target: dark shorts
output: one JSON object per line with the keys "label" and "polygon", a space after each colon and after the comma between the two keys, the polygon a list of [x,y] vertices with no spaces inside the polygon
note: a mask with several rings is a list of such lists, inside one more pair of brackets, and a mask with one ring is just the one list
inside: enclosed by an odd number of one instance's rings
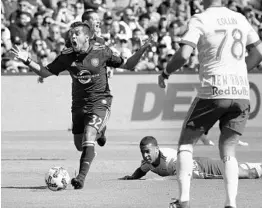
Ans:
{"label": "dark shorts", "polygon": [[237,133],[237,134],[242,135],[247,121],[249,116],[250,108],[250,104],[249,100],[241,99],[207,99],[195,98],[195,99],[190,108],[183,124],[183,128],[188,128],[199,129],[204,132],[208,132],[218,120],[220,129],[227,128],[231,129]]}
{"label": "dark shorts", "polygon": [[111,97],[107,97],[98,100],[94,103],[89,103],[88,105],[81,108],[74,109],[72,112],[72,120],[73,124],[72,131],[73,134],[81,134],[86,132],[86,126],[90,126],[94,127],[99,133],[106,125],[110,116],[110,112],[112,99]]}

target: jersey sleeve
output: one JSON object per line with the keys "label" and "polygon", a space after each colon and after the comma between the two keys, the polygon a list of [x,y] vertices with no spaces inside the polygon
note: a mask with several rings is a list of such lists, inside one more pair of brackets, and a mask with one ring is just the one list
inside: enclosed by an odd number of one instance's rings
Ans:
{"label": "jersey sleeve", "polygon": [[185,33],[182,37],[180,41],[181,44],[186,44],[192,46],[193,48],[197,48],[196,47],[200,38],[200,36],[204,34],[203,28],[203,24],[201,20],[195,15],[190,19],[190,20],[188,24],[187,29]]}
{"label": "jersey sleeve", "polygon": [[108,59],[107,60],[106,65],[109,67],[119,68],[124,62],[124,59],[119,55],[114,52],[108,47],[107,46],[106,51]]}
{"label": "jersey sleeve", "polygon": [[148,163],[146,163],[143,159],[141,162],[141,166],[140,167],[143,172],[148,173],[146,172],[150,171],[150,167]]}
{"label": "jersey sleeve", "polygon": [[62,54],[58,55],[56,59],[52,62],[46,66],[47,70],[53,74],[58,76],[61,72],[66,70],[70,65],[68,64],[69,62],[68,58],[70,58],[65,54]]}

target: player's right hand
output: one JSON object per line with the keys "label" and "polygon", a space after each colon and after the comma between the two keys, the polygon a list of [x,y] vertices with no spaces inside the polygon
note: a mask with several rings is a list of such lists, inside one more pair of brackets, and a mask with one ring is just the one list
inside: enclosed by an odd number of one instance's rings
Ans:
{"label": "player's right hand", "polygon": [[39,76],[37,80],[38,83],[44,83],[44,78],[40,76]]}
{"label": "player's right hand", "polygon": [[11,53],[12,53],[16,56],[14,57],[24,62],[27,61],[27,60],[29,56],[29,55],[28,51],[24,50],[20,48],[16,45],[14,45],[11,49]]}
{"label": "player's right hand", "polygon": [[165,88],[166,86],[165,80],[166,80],[161,73],[158,77],[158,84],[160,88]]}
{"label": "player's right hand", "polygon": [[127,176],[129,175],[125,176],[121,178],[118,179],[122,180],[131,180],[135,179],[131,176]]}

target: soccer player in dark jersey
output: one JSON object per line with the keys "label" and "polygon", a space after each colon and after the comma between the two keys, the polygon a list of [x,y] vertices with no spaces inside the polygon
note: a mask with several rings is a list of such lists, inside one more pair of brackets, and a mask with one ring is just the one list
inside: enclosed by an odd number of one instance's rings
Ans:
{"label": "soccer player in dark jersey", "polygon": [[[104,39],[101,37],[99,37],[100,28],[101,24],[101,21],[99,16],[98,13],[92,10],[87,10],[89,11],[85,11],[82,16],[82,22],[89,24],[91,31],[91,35],[90,42],[97,42],[103,44],[105,43]],[[97,136],[97,138],[96,140],[99,146],[104,146],[106,142],[106,135],[105,137],[106,126],[104,126],[104,127]],[[68,48],[72,48],[70,39],[68,38],[65,46]]]}
{"label": "soccer player in dark jersey", "polygon": [[[140,142],[140,149],[143,160],[142,161],[140,167],[137,168],[132,175],[127,175],[119,179],[126,180],[132,180],[139,179],[146,175],[150,171],[158,175],[163,177],[168,176],[172,176],[176,175],[177,151],[171,148],[163,148],[159,147],[157,140],[151,136],[145,136]],[[216,160],[206,157],[193,157],[193,168],[192,177],[195,179],[222,179],[223,177],[222,173],[223,169],[223,164],[221,160]],[[239,179],[257,179],[262,177],[262,163],[250,163],[247,162],[243,163],[238,163],[238,175]]]}
{"label": "soccer player in dark jersey", "polygon": [[95,142],[97,135],[106,124],[109,117],[112,98],[108,84],[108,79],[106,71],[106,66],[115,67],[120,67],[132,70],[138,62],[143,54],[155,41],[156,37],[151,38],[131,57],[130,57],[125,64],[123,58],[114,54],[110,48],[98,43],[90,44],[90,38],[92,34],[90,31],[90,27],[88,24],[81,22],[76,22],[71,25],[71,28],[69,34],[72,46],[71,50],[67,49],[61,52],[53,62],[44,67],[41,63],[37,63],[31,60],[28,51],[19,48],[15,45],[11,50],[16,58],[22,61],[32,69],[38,76],[47,77],[53,75],[59,75],[59,73],[65,70],[69,71],[72,78],[72,121],[73,125],[72,132],[74,136],[74,142],[77,150],[82,151],[80,162],[80,166],[79,173],[71,182],[75,189],[79,189],[83,188],[85,179],[95,155]]}

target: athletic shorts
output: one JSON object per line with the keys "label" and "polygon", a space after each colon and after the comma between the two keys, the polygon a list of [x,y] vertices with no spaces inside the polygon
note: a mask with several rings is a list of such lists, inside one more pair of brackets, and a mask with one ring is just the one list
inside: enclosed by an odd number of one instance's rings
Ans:
{"label": "athletic shorts", "polygon": [[207,99],[195,98],[195,99],[190,108],[184,122],[183,128],[188,128],[199,129],[204,132],[208,132],[218,120],[220,129],[227,128],[231,129],[237,133],[237,134],[242,135],[243,132],[250,113],[250,104],[249,100],[243,99]]}
{"label": "athletic shorts", "polygon": [[112,97],[106,97],[97,100],[93,103],[89,103],[89,104],[81,108],[74,109],[72,112],[72,124],[73,122],[72,133],[75,134],[81,134],[86,132],[86,130],[87,126],[91,126],[95,128],[98,132],[99,133],[106,125],[108,121],[110,114],[111,105],[112,101]]}

